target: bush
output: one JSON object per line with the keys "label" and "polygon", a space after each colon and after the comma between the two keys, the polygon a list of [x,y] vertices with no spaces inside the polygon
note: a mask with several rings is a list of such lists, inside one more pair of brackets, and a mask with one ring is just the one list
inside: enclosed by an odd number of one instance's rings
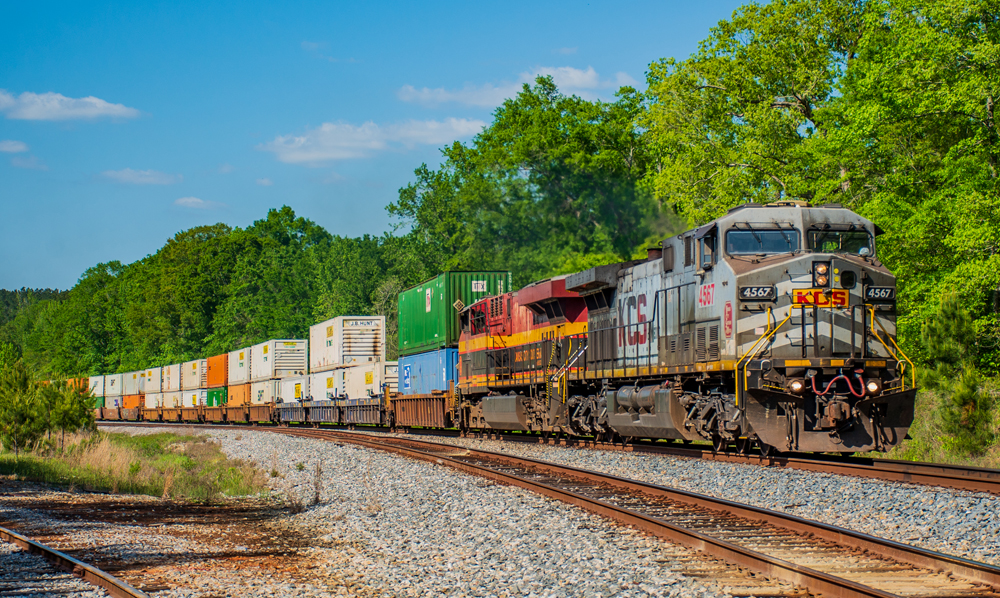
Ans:
{"label": "bush", "polygon": [[945,396],[940,407],[940,414],[943,430],[953,437],[948,441],[956,450],[973,455],[982,455],[994,440],[991,428],[993,405],[993,401],[983,393],[981,388],[982,380],[978,371],[970,365],[966,365],[953,385],[951,394]]}

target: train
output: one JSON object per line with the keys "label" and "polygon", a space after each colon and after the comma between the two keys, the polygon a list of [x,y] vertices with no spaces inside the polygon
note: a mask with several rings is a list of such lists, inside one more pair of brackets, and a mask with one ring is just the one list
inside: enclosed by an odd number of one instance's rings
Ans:
{"label": "train", "polygon": [[[99,419],[248,423],[366,425],[405,428],[457,429],[466,434],[511,433],[590,438],[614,443],[641,439],[710,443],[714,450],[767,455],[789,452],[842,453],[891,449],[905,438],[914,416],[916,370],[896,339],[896,279],[879,259],[875,239],[882,232],[875,224],[841,205],[783,201],[767,204],[747,203],[706,224],[670,237],[648,249],[645,257],[552,277],[513,290],[510,272],[447,272],[399,294],[399,361],[385,361],[384,317],[348,316],[376,331],[363,342],[330,341],[343,333],[343,319],[314,325],[308,341],[269,341],[276,349],[287,343],[304,343],[296,362],[262,374],[275,390],[246,400],[200,401],[195,395],[190,405],[144,407],[104,404],[94,411]],[[249,348],[232,352],[249,358],[250,373],[262,354]],[[353,350],[365,363],[347,363],[343,357]],[[315,355],[328,355],[333,345],[337,353],[320,365]],[[280,381],[294,377],[300,387]]]}

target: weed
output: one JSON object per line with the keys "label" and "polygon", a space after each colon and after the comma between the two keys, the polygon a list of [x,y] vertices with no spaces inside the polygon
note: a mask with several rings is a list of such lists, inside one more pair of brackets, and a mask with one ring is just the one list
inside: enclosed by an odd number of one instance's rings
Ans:
{"label": "weed", "polygon": [[295,467],[297,471],[302,472],[305,468],[305,464],[301,462],[298,462]]}

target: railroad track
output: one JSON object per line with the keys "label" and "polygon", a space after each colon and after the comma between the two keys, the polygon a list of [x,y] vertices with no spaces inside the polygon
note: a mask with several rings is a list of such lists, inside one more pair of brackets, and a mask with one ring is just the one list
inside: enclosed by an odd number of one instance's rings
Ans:
{"label": "railroad track", "polygon": [[[148,598],[147,594],[109,574],[52,548],[37,542],[6,528],[0,527],[0,540],[14,544],[31,554],[39,556],[49,563],[56,569],[63,571],[103,589],[113,598]],[[22,595],[26,594],[43,595],[71,595],[72,591],[64,587],[64,579],[45,571],[40,571],[33,565],[16,568],[8,562],[3,568],[3,573],[0,577],[0,595]],[[55,588],[51,585],[56,584],[60,586]]]}
{"label": "railroad track", "polygon": [[[708,556],[765,575],[746,595],[800,595],[807,592],[842,597],[887,598],[893,596],[923,597],[1000,596],[1000,568],[955,557],[776,512],[701,495],[536,460],[418,440],[339,431],[302,428],[270,428],[272,432],[292,436],[355,444],[444,465],[502,483],[525,488],[582,508],[671,541],[694,548]],[[705,562],[690,563],[697,575],[705,575]],[[742,575],[744,585],[753,585],[753,578]],[[729,586],[740,574],[730,571]]]}

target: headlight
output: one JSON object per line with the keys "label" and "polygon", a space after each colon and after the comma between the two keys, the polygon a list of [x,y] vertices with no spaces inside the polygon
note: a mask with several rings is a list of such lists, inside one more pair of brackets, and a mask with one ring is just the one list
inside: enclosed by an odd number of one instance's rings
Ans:
{"label": "headlight", "polygon": [[814,286],[821,287],[828,287],[830,282],[829,275],[830,266],[829,262],[813,262],[813,280]]}
{"label": "headlight", "polygon": [[875,395],[879,393],[881,388],[880,381],[872,379],[868,381],[866,385],[866,389],[870,395]]}
{"label": "headlight", "polygon": [[795,394],[800,394],[804,391],[805,387],[804,381],[796,379],[789,382],[787,387],[789,391]]}

